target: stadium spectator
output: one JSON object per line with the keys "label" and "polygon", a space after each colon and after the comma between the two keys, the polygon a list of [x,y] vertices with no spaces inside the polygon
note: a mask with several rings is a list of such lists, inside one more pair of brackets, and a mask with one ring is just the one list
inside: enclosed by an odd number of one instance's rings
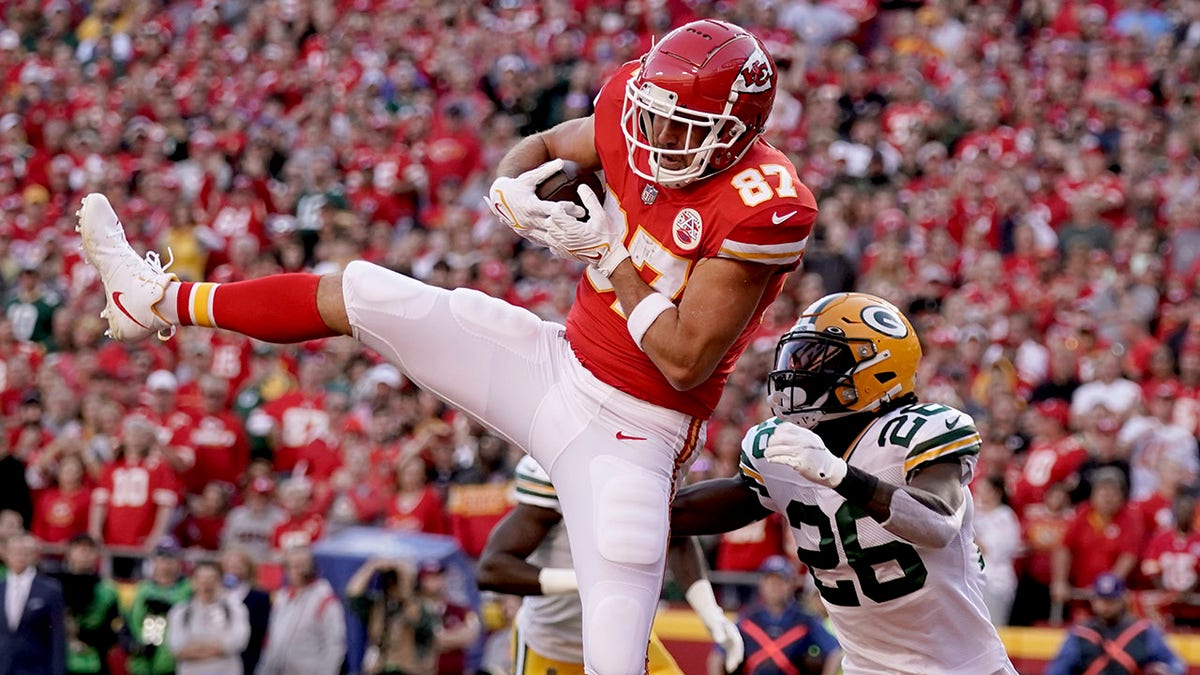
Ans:
{"label": "stadium spectator", "polygon": [[180,475],[188,494],[200,494],[211,482],[220,482],[231,487],[237,485],[249,466],[249,448],[242,422],[228,408],[229,390],[227,381],[211,375],[202,375],[198,381],[201,405],[195,412],[192,423],[179,428],[171,441],[174,446],[184,448],[193,457],[191,465]]}
{"label": "stadium spectator", "polygon": [[[799,579],[793,563],[783,556],[777,555],[767,558],[759,568],[760,578],[755,599],[741,614],[737,624],[745,644],[745,658],[739,671],[750,675],[762,675],[785,672],[819,675],[831,675],[840,671],[841,651],[837,641],[824,626],[821,620],[805,610],[796,598]],[[706,666],[709,675],[719,675],[726,672],[724,654],[718,646],[711,653]]]}
{"label": "stadium spectator", "polygon": [[359,568],[346,584],[346,595],[350,608],[363,624],[368,646],[363,662],[364,673],[389,673],[432,674],[438,672],[438,654],[435,615],[417,595],[417,569],[410,563],[402,560],[370,559]]}
{"label": "stadium spectator", "polygon": [[85,484],[86,477],[83,461],[78,454],[67,454],[58,459],[55,484],[36,492],[33,516],[32,533],[42,542],[52,544],[63,544],[77,536],[87,534],[88,520],[92,491],[91,487]]}
{"label": "stadium spectator", "polygon": [[1021,519],[1023,556],[1019,566],[1019,576],[1009,623],[1013,625],[1026,626],[1050,620],[1052,613],[1051,585],[1053,580],[1053,558],[1057,550],[1062,547],[1068,528],[1074,518],[1066,486],[1060,482],[1048,486],[1041,502],[1028,506]]}
{"label": "stadium spectator", "polygon": [[1123,580],[1136,569],[1138,554],[1144,542],[1144,532],[1141,517],[1127,503],[1127,484],[1124,474],[1116,467],[1105,467],[1096,470],[1090,478],[1092,488],[1089,501],[1079,507],[1068,526],[1061,546],[1053,553],[1051,593],[1054,601],[1064,603],[1071,600],[1071,588],[1088,588],[1102,573],[1110,573]]}
{"label": "stadium spectator", "polygon": [[116,625],[120,618],[117,587],[109,580],[101,577],[99,568],[100,552],[97,543],[85,534],[79,534],[69,541],[63,560],[63,568],[56,576],[63,589],[66,606],[67,653],[66,672],[74,674],[91,674],[107,672],[106,659],[110,650],[117,642]]}
{"label": "stadium spectator", "polygon": [[128,654],[127,668],[130,675],[167,675],[175,671],[175,663],[167,642],[169,629],[168,616],[172,607],[187,600],[191,594],[190,583],[182,576],[180,549],[170,544],[162,544],[155,548],[148,562],[149,570],[148,576],[136,585],[131,603],[125,616],[121,635],[123,647]]}
{"label": "stadium spectator", "polygon": [[1195,591],[1200,577],[1200,534],[1195,531],[1197,514],[1195,493],[1189,491],[1177,494],[1171,504],[1172,523],[1150,537],[1141,556],[1140,573],[1155,589],[1162,590],[1164,594],[1151,594],[1144,600],[1158,617],[1168,619],[1172,625],[1193,626],[1200,624],[1200,610],[1194,602],[1189,602],[1186,595]]}
{"label": "stadium spectator", "polygon": [[192,594],[190,598],[173,606],[168,614],[167,624],[170,628],[165,643],[176,661],[176,675],[205,675],[211,673],[226,673],[240,675],[242,671],[241,654],[247,645],[250,629],[246,608],[241,602],[228,596],[222,585],[222,573],[219,563],[209,560],[203,560],[195,564],[190,578]]}
{"label": "stadium spectator", "polygon": [[467,665],[467,650],[473,647],[481,635],[482,625],[479,615],[474,609],[452,602],[446,595],[446,569],[440,562],[425,562],[418,570],[416,582],[417,599],[432,618],[435,638],[434,643],[437,653],[437,673],[457,673],[465,670]]}
{"label": "stadium spectator", "polygon": [[245,548],[234,547],[223,549],[220,558],[224,575],[223,581],[230,599],[243,603],[247,610],[249,625],[249,637],[245,648],[241,654],[243,672],[252,675],[255,671],[260,658],[268,627],[271,607],[271,599],[269,594],[258,587],[257,580],[257,568],[254,557]]}
{"label": "stadium spectator", "polygon": [[449,534],[449,528],[443,502],[435,488],[427,483],[427,470],[425,461],[418,455],[412,454],[401,458],[396,465],[397,485],[385,523],[388,528],[403,531],[424,532],[434,534]]}
{"label": "stadium spectator", "polygon": [[287,513],[274,503],[275,481],[263,474],[250,479],[243,493],[243,503],[230,510],[221,533],[222,548],[234,546],[243,548],[257,559],[265,559],[272,548],[272,541],[275,530],[288,519]]}
{"label": "stadium spectator", "polygon": [[177,544],[186,549],[198,549],[212,552],[221,548],[221,535],[224,529],[228,505],[228,497],[224,483],[214,483],[207,484],[200,495],[189,498],[187,512],[176,524],[173,535]]}
{"label": "stadium spectator", "polygon": [[277,526],[271,536],[271,546],[273,550],[282,551],[296,547],[306,547],[320,539],[324,531],[324,517],[312,509],[312,490],[311,483],[303,477],[295,477],[284,482],[280,488],[280,503],[286,515],[286,519]]}
{"label": "stadium spectator", "polygon": [[1098,576],[1091,586],[1091,606],[1094,617],[1072,627],[1064,643],[1045,671],[1046,675],[1066,675],[1089,672],[1144,672],[1165,675],[1181,675],[1186,669],[1184,664],[1167,644],[1161,631],[1154,625],[1129,613],[1125,583],[1118,577],[1108,573]]}
{"label": "stadium spectator", "polygon": [[344,610],[340,599],[328,582],[319,576],[310,550],[305,546],[288,548],[284,555],[286,587],[277,594],[271,613],[265,648],[257,670],[260,675],[284,675],[297,672],[310,673],[314,675],[336,675],[340,670],[346,651]]}
{"label": "stadium spectator", "polygon": [[4,605],[4,624],[0,628],[0,653],[5,655],[5,670],[10,673],[32,673],[54,675],[64,673],[67,648],[63,590],[57,581],[41,573],[38,567],[37,542],[30,534],[20,533],[7,538],[3,552],[6,574],[0,582],[0,592]]}
{"label": "stadium spectator", "polygon": [[139,414],[125,418],[122,428],[122,443],[118,459],[107,467],[92,495],[88,532],[93,538],[107,546],[120,548],[123,555],[113,558],[114,574],[121,578],[131,578],[136,559],[127,555],[150,552],[164,540],[172,513],[177,503],[175,475],[153,452],[158,446],[155,427],[151,421]]}
{"label": "stadium spectator", "polygon": [[973,483],[972,488],[975,510],[975,526],[976,542],[983,555],[985,563],[983,571],[986,584],[983,595],[993,624],[997,626],[1007,626],[1017,587],[1017,579],[1014,562],[1021,552],[1021,526],[1014,512],[1004,501],[1003,482],[997,479],[983,479]]}

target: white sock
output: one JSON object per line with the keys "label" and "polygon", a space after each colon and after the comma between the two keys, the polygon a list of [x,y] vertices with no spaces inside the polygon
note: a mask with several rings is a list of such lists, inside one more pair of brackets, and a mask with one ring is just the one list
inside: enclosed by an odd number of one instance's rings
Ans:
{"label": "white sock", "polygon": [[172,281],[167,284],[162,299],[154,305],[153,310],[164,320],[174,325],[180,325],[177,307],[178,294],[182,284],[177,281]]}

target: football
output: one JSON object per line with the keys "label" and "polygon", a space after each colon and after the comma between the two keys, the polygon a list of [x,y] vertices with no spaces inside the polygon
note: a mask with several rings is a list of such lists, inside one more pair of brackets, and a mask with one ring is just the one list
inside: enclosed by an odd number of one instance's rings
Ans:
{"label": "football", "polygon": [[577,187],[582,184],[588,185],[603,204],[605,194],[603,183],[598,173],[584,171],[574,162],[566,161],[562,170],[553,174],[537,186],[535,194],[540,199],[548,201],[564,201],[583,206],[578,194]]}

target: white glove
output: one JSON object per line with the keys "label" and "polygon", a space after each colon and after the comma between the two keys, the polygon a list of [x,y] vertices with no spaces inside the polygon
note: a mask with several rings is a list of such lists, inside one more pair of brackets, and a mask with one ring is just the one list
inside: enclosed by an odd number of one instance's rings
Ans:
{"label": "white glove", "polygon": [[[536,189],[544,181],[563,167],[563,159],[553,159],[514,178],[502,177],[495,179],[490,188],[488,205],[493,214],[521,236],[543,243],[530,233],[542,229],[554,206],[559,203],[542,200],[536,196]],[[572,212],[582,216],[581,209],[568,202]]]}
{"label": "white glove", "polygon": [[744,659],[744,641],[735,623],[730,620],[717,602],[710,582],[706,579],[699,579],[685,592],[685,597],[704,624],[714,643],[721,647],[725,654],[725,672],[733,672]]}
{"label": "white glove", "polygon": [[843,480],[847,472],[847,465],[845,461],[830,452],[821,438],[813,431],[790,422],[779,425],[770,439],[764,452],[764,457],[770,462],[790,467],[801,475],[816,483],[832,488],[837,487]]}
{"label": "white glove", "polygon": [[558,249],[564,251],[571,257],[595,268],[605,277],[609,277],[619,264],[630,256],[623,242],[625,232],[611,222],[594,192],[586,185],[579,185],[578,193],[587,211],[586,220],[574,216],[566,206],[559,205],[552,209],[545,232]]}

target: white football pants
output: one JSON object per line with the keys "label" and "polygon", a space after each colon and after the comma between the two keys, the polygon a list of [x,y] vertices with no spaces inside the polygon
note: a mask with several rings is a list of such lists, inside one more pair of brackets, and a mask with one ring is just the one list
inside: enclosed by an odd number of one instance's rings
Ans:
{"label": "white football pants", "polygon": [[575,357],[561,324],[544,321],[529,311],[471,289],[443,290],[366,262],[355,261],[343,273],[343,295],[354,337],[381,354],[420,386],[467,413],[532,455],[551,476],[569,535],[584,611],[585,670],[596,675],[636,675],[644,672],[647,643],[660,592],[669,527],[669,505],[675,482],[703,439],[703,421],[641,401],[597,380]]}

